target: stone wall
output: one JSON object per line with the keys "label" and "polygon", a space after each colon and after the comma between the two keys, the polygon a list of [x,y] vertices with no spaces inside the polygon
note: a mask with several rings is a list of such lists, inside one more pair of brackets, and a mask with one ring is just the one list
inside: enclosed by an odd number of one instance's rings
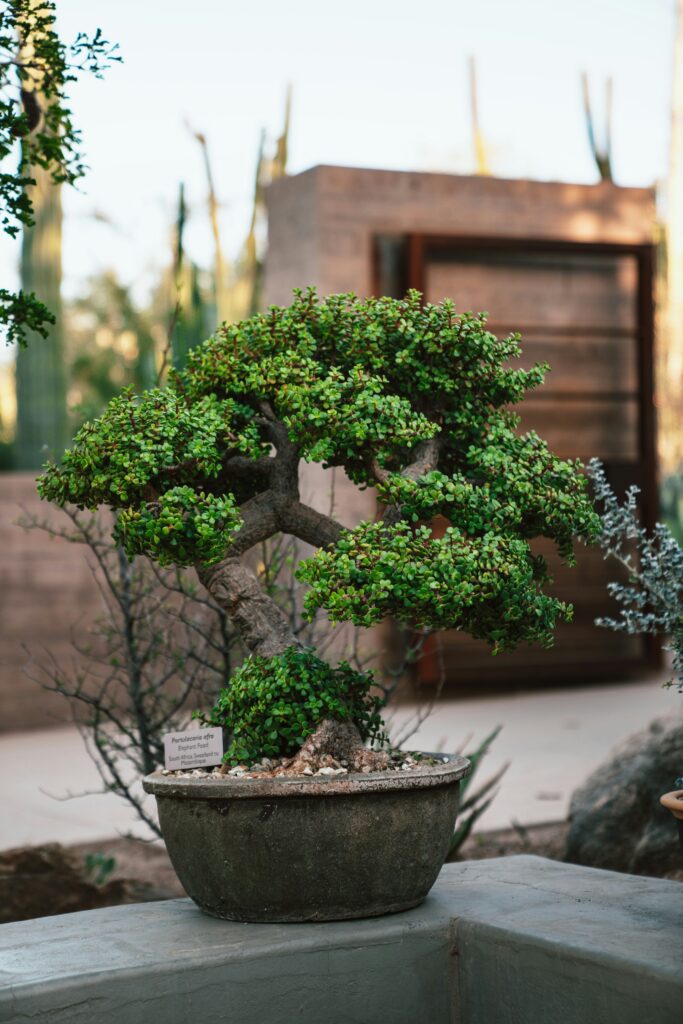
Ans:
{"label": "stone wall", "polygon": [[321,293],[353,291],[360,295],[372,294],[374,271],[373,239],[379,235],[417,232],[477,236],[505,235],[512,238],[565,239],[588,242],[638,243],[651,240],[654,220],[654,195],[651,189],[619,188],[611,184],[583,185],[414,172],[401,172],[322,165],[273,183],[268,190],[269,244],[266,263],[265,302],[288,304],[292,288],[315,285]]}

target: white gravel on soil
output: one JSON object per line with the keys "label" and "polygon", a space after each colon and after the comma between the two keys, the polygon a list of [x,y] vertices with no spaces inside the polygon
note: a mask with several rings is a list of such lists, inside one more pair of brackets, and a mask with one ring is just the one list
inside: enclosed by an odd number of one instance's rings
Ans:
{"label": "white gravel on soil", "polygon": [[[176,770],[162,769],[162,775],[177,778],[221,779],[226,777],[241,778],[257,778],[264,773],[277,777],[287,777],[288,772],[276,770],[283,766],[282,762],[265,758],[251,765],[239,764],[225,772],[220,765],[213,768],[197,768],[189,770]],[[447,757],[435,759],[417,758],[403,752],[398,752],[392,755],[392,760],[388,767],[381,770],[399,772],[412,770],[421,766],[449,762]],[[348,763],[341,760],[337,766],[331,765],[324,766],[315,771],[309,767],[303,769],[303,776],[312,776],[331,777],[344,775],[349,773]],[[366,767],[362,771],[369,774],[370,769]]]}

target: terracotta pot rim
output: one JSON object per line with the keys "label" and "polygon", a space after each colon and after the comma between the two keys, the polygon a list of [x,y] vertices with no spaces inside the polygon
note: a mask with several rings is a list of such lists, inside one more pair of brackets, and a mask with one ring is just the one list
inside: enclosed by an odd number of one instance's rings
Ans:
{"label": "terracotta pot rim", "polygon": [[660,803],[671,812],[676,819],[683,821],[683,789],[675,791],[672,791],[661,796]]}
{"label": "terracotta pot rim", "polygon": [[159,797],[211,799],[238,799],[307,796],[330,796],[366,792],[375,792],[432,788],[456,783],[469,772],[470,760],[459,755],[438,753],[424,755],[448,759],[447,763],[416,768],[405,772],[390,771],[367,773],[351,773],[341,776],[292,776],[280,778],[248,779],[225,776],[209,778],[181,778],[163,775],[160,769],[142,779],[144,791]]}

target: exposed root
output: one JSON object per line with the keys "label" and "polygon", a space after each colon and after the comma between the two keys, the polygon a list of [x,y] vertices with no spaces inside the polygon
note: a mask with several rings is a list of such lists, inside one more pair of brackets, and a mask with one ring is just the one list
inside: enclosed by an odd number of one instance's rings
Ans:
{"label": "exposed root", "polygon": [[319,725],[315,732],[309,736],[300,749],[293,757],[283,762],[281,769],[289,775],[311,774],[325,767],[336,769],[347,768],[349,772],[359,772],[366,773],[385,770],[389,765],[389,756],[386,752],[369,750],[363,744],[359,731],[353,723],[329,719],[325,719]]}

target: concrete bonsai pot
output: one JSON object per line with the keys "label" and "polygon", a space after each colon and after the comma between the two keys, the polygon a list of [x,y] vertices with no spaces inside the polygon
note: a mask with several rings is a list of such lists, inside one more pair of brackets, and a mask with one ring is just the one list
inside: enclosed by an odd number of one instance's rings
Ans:
{"label": "concrete bonsai pot", "polygon": [[424,901],[444,862],[457,814],[461,779],[468,773],[469,760],[452,754],[444,764],[419,767],[408,772],[386,771],[340,777],[232,778],[228,776],[177,779],[157,772],[144,778],[144,789],[156,797],[161,827],[173,867],[187,892],[203,911],[215,917],[252,922],[292,922],[333,920],[376,916],[409,909]]}

